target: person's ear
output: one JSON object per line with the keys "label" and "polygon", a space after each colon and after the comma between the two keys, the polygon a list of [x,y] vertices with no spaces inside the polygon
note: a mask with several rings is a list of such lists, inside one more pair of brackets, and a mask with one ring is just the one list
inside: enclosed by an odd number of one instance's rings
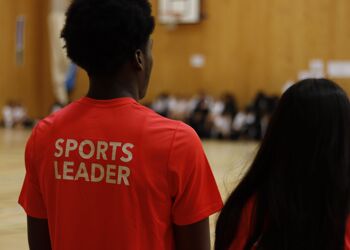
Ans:
{"label": "person's ear", "polygon": [[136,68],[139,70],[144,70],[145,68],[145,57],[143,52],[141,51],[143,50],[138,49],[137,51],[136,49],[135,56],[135,60],[134,60]]}

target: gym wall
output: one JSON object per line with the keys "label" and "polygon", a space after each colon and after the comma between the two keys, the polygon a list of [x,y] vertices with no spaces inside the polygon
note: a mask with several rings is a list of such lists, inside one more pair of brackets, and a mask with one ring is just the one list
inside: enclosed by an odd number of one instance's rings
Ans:
{"label": "gym wall", "polygon": [[[149,91],[146,100],[151,100],[162,91],[190,97],[201,89],[217,97],[224,91],[234,92],[241,107],[245,105],[259,89],[271,94],[279,94],[283,85],[288,79],[296,80],[299,71],[307,69],[309,60],[316,58],[326,61],[333,59],[350,59],[350,29],[348,25],[350,21],[350,0],[261,0],[257,1],[235,0],[202,0],[205,19],[200,24],[190,25],[181,25],[173,30],[158,24],[154,36],[154,68]],[[51,84],[47,17],[49,10],[47,0],[0,0],[0,108],[9,99],[19,100],[28,108],[31,115],[38,117],[46,115],[54,100]],[[24,65],[16,66],[15,42],[16,16],[26,15]],[[87,78],[84,72],[79,72],[77,87],[73,95],[75,99],[85,94],[87,87]],[[203,68],[192,68],[189,61],[192,54],[201,54],[205,56],[206,62]],[[339,83],[350,93],[350,79],[334,79]],[[156,0],[152,0],[155,14],[157,10]]]}

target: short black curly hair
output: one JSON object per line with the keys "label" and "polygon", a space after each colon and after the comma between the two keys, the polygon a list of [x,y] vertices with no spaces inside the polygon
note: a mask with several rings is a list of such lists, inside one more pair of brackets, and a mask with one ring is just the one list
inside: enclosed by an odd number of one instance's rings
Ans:
{"label": "short black curly hair", "polygon": [[65,45],[68,57],[78,65],[87,71],[89,75],[99,75],[104,76],[114,74],[118,68],[130,60],[137,49],[144,49],[155,27],[155,23],[150,4],[147,0],[73,0],[66,14],[66,22],[61,34],[61,36],[65,41]]}

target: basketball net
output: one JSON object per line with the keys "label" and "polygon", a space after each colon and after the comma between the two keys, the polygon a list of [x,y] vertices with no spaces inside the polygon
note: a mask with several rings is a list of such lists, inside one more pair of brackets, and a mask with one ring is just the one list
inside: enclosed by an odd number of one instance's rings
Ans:
{"label": "basketball net", "polygon": [[179,12],[173,11],[169,11],[167,14],[168,18],[167,21],[166,26],[168,30],[175,30],[181,22],[181,20],[183,16],[183,14]]}

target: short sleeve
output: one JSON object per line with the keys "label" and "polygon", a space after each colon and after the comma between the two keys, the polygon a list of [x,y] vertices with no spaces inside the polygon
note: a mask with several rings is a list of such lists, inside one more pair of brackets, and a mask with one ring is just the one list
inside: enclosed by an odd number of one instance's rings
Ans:
{"label": "short sleeve", "polygon": [[350,217],[347,218],[346,227],[345,237],[344,248],[346,250],[350,250]]}
{"label": "short sleeve", "polygon": [[223,206],[221,197],[209,164],[203,149],[200,139],[192,128],[182,123],[180,123],[175,133],[169,158],[169,189],[173,200],[172,211],[172,215],[173,223],[177,225],[189,225],[200,221],[206,218],[212,214],[219,211]]}
{"label": "short sleeve", "polygon": [[[245,246],[251,231],[252,214],[254,209],[255,204],[255,198],[251,198],[246,204],[243,210],[242,209],[239,227],[234,239],[230,247],[230,250],[240,249],[244,249]],[[255,249],[255,244],[252,249]]]}
{"label": "short sleeve", "polygon": [[33,152],[34,152],[35,128],[32,134],[29,139],[26,146],[25,155],[25,162],[26,172],[25,177],[22,188],[19,198],[19,203],[23,208],[29,216],[37,218],[47,218],[47,214],[42,195],[40,188],[38,175],[37,173],[37,169],[35,169],[35,164]]}

